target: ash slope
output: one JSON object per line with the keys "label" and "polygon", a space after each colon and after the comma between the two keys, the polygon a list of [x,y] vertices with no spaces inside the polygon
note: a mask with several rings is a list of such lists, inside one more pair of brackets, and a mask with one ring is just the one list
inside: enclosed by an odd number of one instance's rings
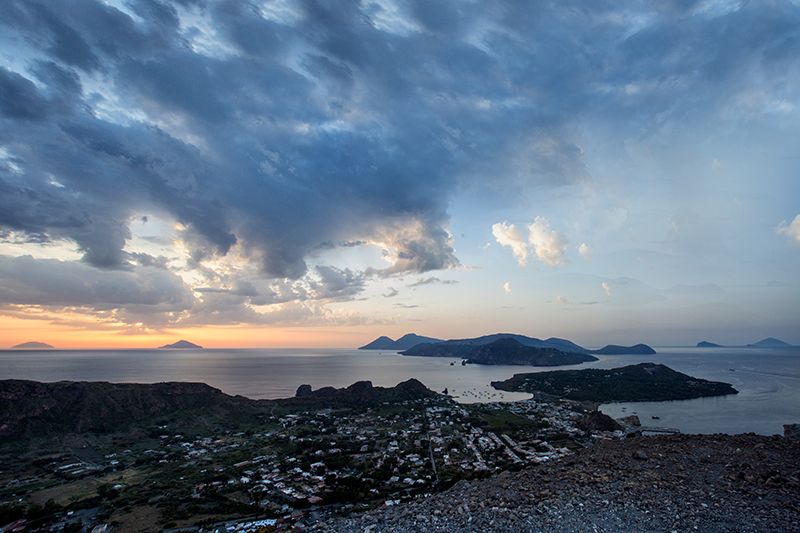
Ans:
{"label": "ash slope", "polygon": [[642,437],[616,441],[605,441],[556,462],[539,465],[516,472],[506,472],[485,480],[460,482],[445,492],[412,502],[316,524],[314,531],[429,532],[480,531],[484,532],[549,531],[800,531],[800,447],[797,440],[749,435],[727,436],[683,436]]}

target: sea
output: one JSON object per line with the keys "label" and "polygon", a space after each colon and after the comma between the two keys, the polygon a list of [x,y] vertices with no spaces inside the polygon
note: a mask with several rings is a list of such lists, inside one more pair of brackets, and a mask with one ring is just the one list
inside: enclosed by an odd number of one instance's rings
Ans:
{"label": "sea", "polygon": [[431,389],[442,392],[446,389],[457,401],[465,403],[520,400],[530,398],[528,394],[497,391],[490,386],[491,381],[504,380],[516,373],[585,368],[610,368],[642,362],[658,362],[695,377],[731,383],[740,393],[736,395],[682,401],[603,404],[600,409],[614,418],[636,414],[644,426],[679,430],[684,433],[736,433],[781,434],[783,424],[800,423],[800,348],[773,349],[656,347],[657,355],[599,356],[599,361],[564,367],[541,367],[462,365],[459,359],[402,356],[390,351],[370,351],[339,349],[214,349],[192,350],[88,350],[0,351],[0,379],[25,379],[46,382],[66,380],[150,383],[169,381],[204,382],[229,394],[258,399],[290,398],[300,385],[344,387],[361,380],[371,381],[374,385],[388,387],[411,378],[418,379]]}

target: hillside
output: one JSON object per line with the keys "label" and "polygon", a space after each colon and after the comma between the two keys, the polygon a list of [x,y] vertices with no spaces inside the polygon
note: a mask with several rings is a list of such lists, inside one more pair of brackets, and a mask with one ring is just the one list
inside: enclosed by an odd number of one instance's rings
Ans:
{"label": "hillside", "polygon": [[721,345],[706,341],[701,341],[697,343],[696,347],[701,348],[719,348],[723,346]]}
{"label": "hillside", "polygon": [[314,403],[321,403],[329,406],[333,404],[338,406],[369,405],[386,402],[393,403],[432,397],[438,395],[416,379],[410,379],[390,388],[376,387],[369,381],[363,381],[357,382],[345,388],[338,389],[331,387],[325,387],[315,390],[309,385],[301,385],[298,389],[294,399],[277,400],[282,404],[287,405],[299,402]]}
{"label": "hillside", "polygon": [[489,533],[519,531],[729,531],[749,532],[795,530],[800,520],[800,449],[794,440],[750,435],[685,435],[666,437],[644,437],[601,441],[561,460],[529,467],[517,472],[505,472],[485,480],[463,481],[444,492],[410,502],[345,517],[333,518],[315,526],[313,531],[429,532],[481,531]]}
{"label": "hillside", "polygon": [[564,352],[553,347],[543,347],[525,346],[515,339],[510,337],[505,337],[486,344],[458,344],[451,342],[428,344],[421,344],[403,352],[401,355],[435,357],[447,357],[464,359],[468,363],[490,365],[513,365],[554,366],[574,364],[597,360],[594,356],[585,354]]}
{"label": "hillside", "polygon": [[301,405],[310,408],[328,408],[336,406],[368,405],[385,402],[389,403],[437,396],[420,382],[412,379],[389,388],[375,387],[369,382],[359,382],[342,389],[328,387],[313,391],[306,385],[300,387],[295,398],[275,400],[254,400],[238,396],[230,396],[217,389],[202,383],[174,382],[150,384],[119,384],[103,382],[63,382],[45,383],[22,380],[0,380],[0,436],[32,436],[65,433],[95,432],[100,433],[125,429],[137,423],[153,423],[162,418],[179,420],[195,425],[213,424],[232,425],[251,419],[256,422],[253,416],[271,411],[276,407],[290,407]]}
{"label": "hillside", "polygon": [[673,370],[664,365],[652,363],[642,363],[613,369],[593,369],[571,370],[518,374],[504,381],[496,381],[491,383],[495,389],[518,392],[538,392],[558,397],[581,401],[600,402],[655,401],[690,399],[739,393],[730,384],[699,379]]}
{"label": "hillside", "polygon": [[188,383],[176,382],[145,385],[137,384],[115,384],[104,382],[66,382],[44,383],[20,380],[0,380],[0,435],[36,435],[66,432],[104,432],[126,427],[135,422],[163,416],[176,416],[182,412],[201,409],[207,413],[218,412],[224,415],[237,410],[245,409],[247,400],[226,395],[217,389],[201,383]]}

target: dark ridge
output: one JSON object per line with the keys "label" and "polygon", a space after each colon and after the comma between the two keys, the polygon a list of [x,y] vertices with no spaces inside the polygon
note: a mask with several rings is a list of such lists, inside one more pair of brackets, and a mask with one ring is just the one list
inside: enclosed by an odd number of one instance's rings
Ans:
{"label": "dark ridge", "polygon": [[581,429],[588,431],[614,431],[622,429],[622,426],[611,417],[599,411],[595,410],[587,413],[577,422],[577,426]]}
{"label": "dark ridge", "polygon": [[249,400],[229,396],[203,383],[174,382],[150,384],[116,384],[104,382],[67,382],[44,383],[20,380],[0,380],[0,435],[37,435],[68,432],[105,432],[125,427],[134,422],[161,416],[169,416],[181,411],[197,409],[213,410],[238,408]]}
{"label": "dark ridge", "polygon": [[293,403],[300,401],[312,403],[324,399],[328,404],[343,405],[366,405],[386,402],[393,403],[434,397],[438,395],[419,381],[413,378],[389,388],[376,387],[369,381],[360,381],[340,390],[332,387],[325,387],[315,390],[309,385],[302,385],[298,388],[295,398],[277,401],[284,403]]}
{"label": "dark ridge", "polygon": [[307,385],[299,386],[296,397],[276,400],[255,400],[239,396],[231,396],[204,383],[172,382],[149,384],[119,384],[104,382],[63,382],[45,383],[22,380],[0,380],[0,437],[41,436],[71,433],[105,433],[127,429],[135,424],[152,425],[164,418],[175,421],[187,421],[194,425],[229,426],[248,421],[257,422],[257,416],[269,413],[277,407],[291,407],[300,404],[305,407],[342,407],[366,405],[377,403],[392,403],[435,397],[436,393],[428,389],[419,380],[412,379],[389,388],[373,387],[370,382],[362,381],[342,389],[327,387],[316,390]]}

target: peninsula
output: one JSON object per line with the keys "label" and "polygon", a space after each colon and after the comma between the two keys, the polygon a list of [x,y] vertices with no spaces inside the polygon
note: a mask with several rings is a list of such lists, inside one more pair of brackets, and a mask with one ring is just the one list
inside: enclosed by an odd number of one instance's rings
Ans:
{"label": "peninsula", "polygon": [[618,402],[683,400],[703,397],[718,396],[739,393],[730,384],[699,379],[673,370],[663,364],[641,363],[612,369],[587,369],[518,374],[504,381],[495,381],[490,384],[495,388],[503,391],[537,393],[573,400],[601,403]]}

